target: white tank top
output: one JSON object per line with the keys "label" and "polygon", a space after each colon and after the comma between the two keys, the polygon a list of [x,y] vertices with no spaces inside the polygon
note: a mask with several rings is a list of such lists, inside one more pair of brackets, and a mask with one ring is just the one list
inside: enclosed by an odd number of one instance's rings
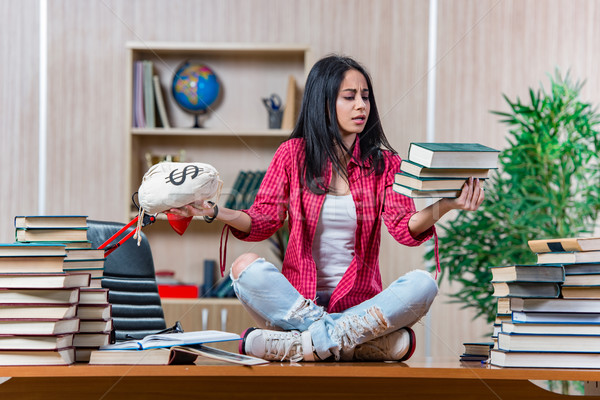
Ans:
{"label": "white tank top", "polygon": [[319,218],[312,248],[312,254],[317,266],[317,291],[331,294],[341,279],[354,257],[355,232],[357,225],[357,219],[355,205],[351,194],[343,196],[326,195]]}

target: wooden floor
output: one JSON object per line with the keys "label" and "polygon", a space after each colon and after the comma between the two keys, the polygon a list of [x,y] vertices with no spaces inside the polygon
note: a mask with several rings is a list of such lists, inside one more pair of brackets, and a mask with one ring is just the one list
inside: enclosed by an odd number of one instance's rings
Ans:
{"label": "wooden floor", "polygon": [[[252,367],[210,362],[187,366],[91,366],[86,364],[58,367],[0,367],[0,376],[7,377],[0,387],[1,399],[125,399],[131,400],[175,398],[232,399],[380,399],[385,398],[422,399],[565,399],[565,396],[549,392],[533,384],[528,380],[579,380],[600,381],[600,370],[518,369],[506,369],[491,367],[480,363],[438,362],[410,360],[406,363],[275,363]],[[594,395],[584,399],[600,399]]]}

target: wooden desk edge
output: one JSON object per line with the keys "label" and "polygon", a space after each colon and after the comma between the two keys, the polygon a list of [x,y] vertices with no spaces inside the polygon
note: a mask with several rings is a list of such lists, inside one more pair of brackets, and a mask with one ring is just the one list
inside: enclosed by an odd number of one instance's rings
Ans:
{"label": "wooden desk edge", "polygon": [[565,369],[498,368],[475,363],[464,363],[454,362],[429,364],[417,361],[404,363],[272,363],[265,365],[249,367],[229,364],[189,365],[182,366],[130,365],[98,365],[78,364],[67,366],[8,366],[0,367],[0,377],[169,377],[217,377],[221,376],[236,377],[285,377],[304,378],[327,377],[370,378],[412,378],[502,380],[557,380],[600,381],[600,370]]}

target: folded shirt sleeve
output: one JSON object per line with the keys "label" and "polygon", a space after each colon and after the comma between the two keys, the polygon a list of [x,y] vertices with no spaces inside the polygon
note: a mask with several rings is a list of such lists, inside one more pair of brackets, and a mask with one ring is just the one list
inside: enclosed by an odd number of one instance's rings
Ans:
{"label": "folded shirt sleeve", "polygon": [[400,157],[396,155],[390,157],[386,160],[385,183],[385,196],[382,217],[385,224],[389,232],[396,241],[407,246],[418,246],[430,239],[433,235],[435,231],[435,226],[433,226],[415,238],[410,232],[408,225],[409,220],[417,211],[413,199],[398,193],[393,190],[393,185],[396,173],[400,171]]}

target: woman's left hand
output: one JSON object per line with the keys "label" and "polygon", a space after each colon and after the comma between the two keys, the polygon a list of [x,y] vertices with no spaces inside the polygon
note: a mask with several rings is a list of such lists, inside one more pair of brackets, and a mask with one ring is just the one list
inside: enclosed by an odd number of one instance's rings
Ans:
{"label": "woman's left hand", "polygon": [[416,237],[424,232],[432,226],[444,215],[453,209],[458,209],[472,211],[477,210],[484,200],[485,196],[483,188],[480,180],[471,178],[467,180],[463,186],[459,197],[455,198],[442,198],[437,202],[428,206],[422,210],[414,214],[409,220],[408,227],[413,237]]}
{"label": "woman's left hand", "polygon": [[470,177],[463,186],[459,197],[451,199],[446,199],[451,209],[459,209],[471,211],[477,210],[484,200],[485,196],[485,193],[480,179]]}

